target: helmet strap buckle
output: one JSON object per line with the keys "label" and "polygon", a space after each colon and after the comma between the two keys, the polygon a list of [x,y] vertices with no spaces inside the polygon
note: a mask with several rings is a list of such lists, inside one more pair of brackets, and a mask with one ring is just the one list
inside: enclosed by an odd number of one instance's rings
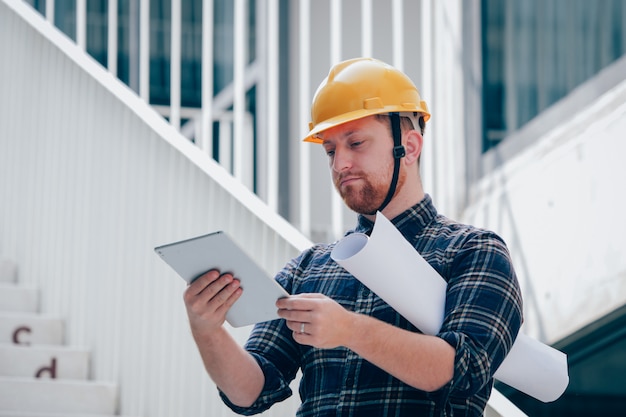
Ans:
{"label": "helmet strap buckle", "polygon": [[394,159],[399,159],[405,156],[406,155],[406,151],[403,145],[398,145],[393,147],[393,155]]}

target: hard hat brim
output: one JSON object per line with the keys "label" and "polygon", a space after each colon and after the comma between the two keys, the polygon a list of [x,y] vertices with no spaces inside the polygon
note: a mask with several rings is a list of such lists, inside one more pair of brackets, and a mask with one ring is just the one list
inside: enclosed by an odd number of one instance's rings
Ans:
{"label": "hard hat brim", "polygon": [[380,114],[385,114],[393,112],[413,112],[420,113],[424,119],[425,122],[430,119],[430,114],[426,112],[421,108],[407,108],[396,106],[387,106],[386,108],[374,109],[360,109],[331,118],[317,124],[302,141],[306,142],[322,144],[323,140],[318,135],[324,131],[348,122],[356,120],[373,115]]}

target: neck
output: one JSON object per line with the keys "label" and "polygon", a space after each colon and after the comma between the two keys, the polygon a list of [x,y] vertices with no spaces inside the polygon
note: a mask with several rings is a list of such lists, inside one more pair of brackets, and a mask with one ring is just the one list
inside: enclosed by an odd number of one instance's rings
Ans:
{"label": "neck", "polygon": [[[421,186],[416,189],[414,189],[412,193],[400,193],[396,194],[386,207],[383,209],[382,213],[386,218],[390,220],[394,218],[423,200],[425,196],[425,194]],[[371,221],[375,221],[375,214],[362,214]]]}

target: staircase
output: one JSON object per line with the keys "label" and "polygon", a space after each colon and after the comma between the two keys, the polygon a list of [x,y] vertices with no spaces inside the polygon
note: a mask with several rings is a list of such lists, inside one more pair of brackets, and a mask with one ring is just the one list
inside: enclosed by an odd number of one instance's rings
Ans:
{"label": "staircase", "polygon": [[117,386],[113,383],[89,380],[89,369],[90,353],[88,349],[64,345],[64,323],[62,319],[39,314],[39,292],[37,288],[19,284],[17,266],[14,262],[4,259],[0,261],[0,417],[38,417],[67,416],[79,417],[116,415],[118,396]]}

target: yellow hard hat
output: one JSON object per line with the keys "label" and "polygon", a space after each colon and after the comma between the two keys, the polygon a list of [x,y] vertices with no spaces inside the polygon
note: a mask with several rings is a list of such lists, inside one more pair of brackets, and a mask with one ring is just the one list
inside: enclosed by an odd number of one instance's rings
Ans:
{"label": "yellow hard hat", "polygon": [[379,60],[371,58],[356,58],[341,62],[332,67],[327,77],[322,81],[315,94],[311,108],[311,122],[309,122],[309,132],[303,141],[318,143],[323,143],[317,135],[326,129],[371,115],[395,112],[404,113],[420,113],[426,123],[430,117],[426,103],[422,101],[415,85],[406,75],[394,67]]}

